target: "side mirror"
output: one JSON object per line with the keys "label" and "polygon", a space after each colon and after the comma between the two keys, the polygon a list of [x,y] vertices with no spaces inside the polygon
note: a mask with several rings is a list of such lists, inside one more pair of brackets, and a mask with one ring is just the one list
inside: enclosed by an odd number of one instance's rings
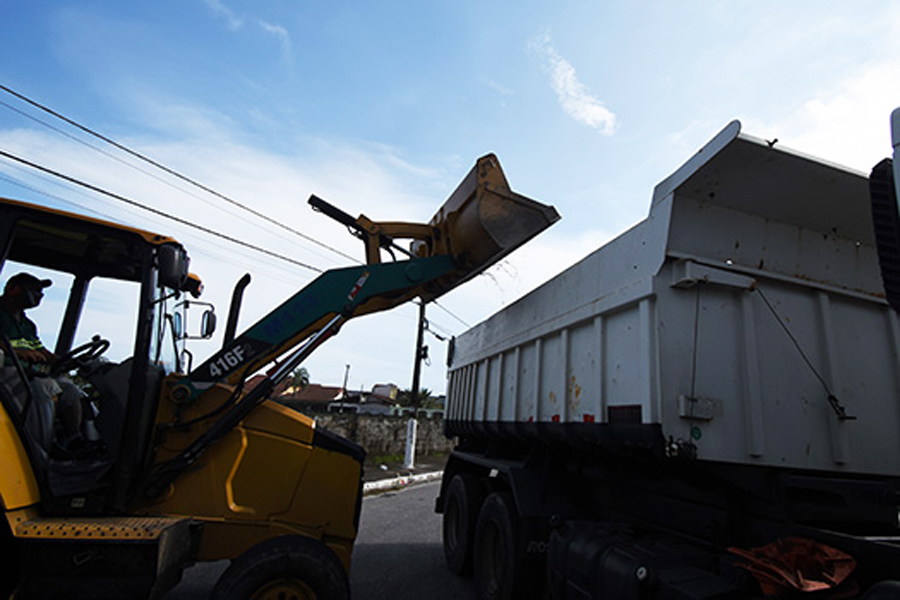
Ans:
{"label": "side mirror", "polygon": [[177,312],[172,315],[172,325],[175,339],[182,339],[184,336],[184,327],[183,320],[182,316],[180,312]]}
{"label": "side mirror", "polygon": [[[213,304],[203,302],[185,300],[177,305],[171,316],[173,324],[173,331],[176,339],[180,340],[199,339],[210,339],[215,332],[217,320]],[[189,325],[191,308],[198,306],[206,306],[200,318],[199,327]]]}
{"label": "side mirror", "polygon": [[212,337],[216,328],[216,315],[213,310],[207,309],[203,314],[201,318],[200,336],[204,339],[208,339]]}

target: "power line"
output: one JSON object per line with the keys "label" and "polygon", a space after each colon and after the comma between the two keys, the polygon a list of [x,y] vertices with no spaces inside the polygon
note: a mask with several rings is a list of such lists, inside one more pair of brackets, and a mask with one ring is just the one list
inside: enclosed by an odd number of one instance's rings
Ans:
{"label": "power line", "polygon": [[12,185],[18,186],[35,194],[41,195],[67,205],[71,205],[90,212],[103,218],[110,220],[116,220],[113,216],[101,212],[93,208],[87,207],[71,200],[31,185],[22,180],[12,176],[0,173],[0,180]]}
{"label": "power line", "polygon": [[[0,105],[46,128],[79,144],[97,152],[119,163],[178,191],[188,195],[214,208],[224,209],[199,194],[180,186],[175,183],[130,162],[100,147],[69,133],[58,127],[5,102],[0,101]],[[61,201],[66,200],[53,196],[49,196]]]}
{"label": "power line", "polygon": [[196,187],[265,221],[352,261],[359,262],[357,259],[335,248],[258,211],[187,176],[177,171],[98,132],[4,85],[0,83],[0,89],[38,109],[49,114],[82,131],[132,156],[153,166],[178,179]]}
{"label": "power line", "polygon": [[215,206],[212,202],[193,192],[185,189],[166,179],[134,164],[118,156],[65,131],[47,122],[5,102],[0,101],[0,105],[56,133],[69,139],[74,142],[93,150],[119,163],[178,191],[189,195],[211,206]]}
{"label": "power line", "polygon": [[74,184],[152,213],[162,217],[236,244],[313,271],[321,274],[323,270],[298,260],[280,254],[197,224],[163,211],[141,203],[134,200],[38,164],[0,149],[0,156],[20,163],[40,171],[62,179]]}
{"label": "power line", "polygon": [[435,300],[433,303],[434,305],[442,310],[447,314],[456,320],[460,323],[467,328],[471,328],[471,325],[444,306]]}
{"label": "power line", "polygon": [[[115,222],[122,222],[121,218],[97,209],[97,197],[88,190],[82,190],[69,186],[65,197],[28,183],[21,179],[0,172],[0,181],[23,188],[33,193],[56,201],[64,205],[76,208],[84,212]],[[267,266],[271,266],[283,273],[288,272],[280,268],[280,263],[243,261],[233,251],[238,250],[233,246],[228,246],[231,264],[250,266],[258,272],[263,272]],[[191,251],[192,255],[201,254],[218,259],[222,257],[220,250],[211,248],[216,242],[200,237],[194,241]],[[49,176],[44,176],[39,173],[30,173],[30,175],[48,184],[65,185],[65,182],[56,182]],[[89,205],[72,200],[71,196],[76,194],[91,200]],[[10,167],[26,172],[28,167],[12,163]],[[132,207],[123,208],[131,214],[138,214],[140,209]],[[284,277],[269,273],[269,277],[279,280]],[[225,249],[225,244],[217,246]]]}
{"label": "power line", "polygon": [[[284,224],[195,180],[80,123],[0,83],[0,89],[28,104],[136,158],[153,166],[174,177],[233,205],[265,221],[352,261],[361,261],[335,248]],[[305,263],[198,225],[165,212],[148,206],[114,193],[36,164],[1,150],[1,155],[62,179],[123,202],[247,248],[252,249],[319,273],[324,270]],[[161,182],[171,186],[172,184],[52,125],[4,102],[0,101],[1,105],[66,137],[86,146]],[[471,327],[467,322],[439,303],[434,301],[435,305],[464,326]],[[183,189],[175,188],[204,202],[202,198]]]}

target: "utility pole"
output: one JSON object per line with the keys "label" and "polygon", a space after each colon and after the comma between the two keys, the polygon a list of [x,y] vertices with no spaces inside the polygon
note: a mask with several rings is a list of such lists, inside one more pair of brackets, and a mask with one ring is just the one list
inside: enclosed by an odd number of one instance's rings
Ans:
{"label": "utility pole", "polygon": [[343,413],[344,407],[344,401],[347,395],[347,388],[348,378],[350,367],[349,363],[345,367],[345,373],[344,378],[341,395],[340,413]]}
{"label": "utility pole", "polygon": [[407,438],[404,468],[413,468],[415,461],[415,452],[417,428],[417,415],[420,404],[419,394],[420,386],[421,362],[423,358],[425,320],[425,309],[426,303],[420,299],[417,338],[411,391],[413,403],[413,413],[408,423],[407,430]]}

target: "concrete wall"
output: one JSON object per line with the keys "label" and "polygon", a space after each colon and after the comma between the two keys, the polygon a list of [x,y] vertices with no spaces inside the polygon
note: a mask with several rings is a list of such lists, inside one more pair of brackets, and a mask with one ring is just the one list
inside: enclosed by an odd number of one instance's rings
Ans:
{"label": "concrete wall", "polygon": [[[408,418],[372,415],[342,414],[329,414],[315,414],[317,425],[355,441],[365,448],[369,456],[394,455],[404,456],[406,442]],[[421,419],[417,420],[416,455],[423,456],[438,453],[448,453],[453,447],[454,441],[443,436],[443,419]]]}

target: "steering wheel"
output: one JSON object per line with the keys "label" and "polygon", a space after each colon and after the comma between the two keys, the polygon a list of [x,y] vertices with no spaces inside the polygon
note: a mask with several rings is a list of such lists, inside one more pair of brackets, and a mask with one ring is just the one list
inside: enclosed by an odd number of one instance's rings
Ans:
{"label": "steering wheel", "polygon": [[51,369],[51,376],[57,376],[74,368],[84,369],[88,367],[90,362],[102,355],[110,347],[110,342],[102,338],[98,335],[94,335],[91,340],[70,350],[58,358],[55,364]]}

